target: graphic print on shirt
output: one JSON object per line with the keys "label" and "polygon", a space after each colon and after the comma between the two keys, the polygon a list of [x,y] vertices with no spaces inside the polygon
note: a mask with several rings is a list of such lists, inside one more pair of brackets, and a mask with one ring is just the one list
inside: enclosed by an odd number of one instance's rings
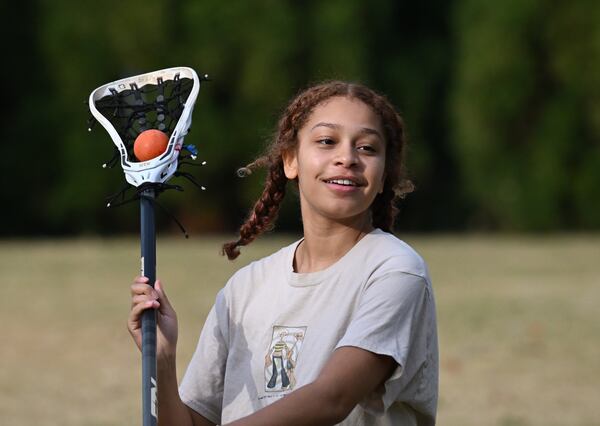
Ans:
{"label": "graphic print on shirt", "polygon": [[265,357],[265,392],[277,392],[294,389],[296,382],[295,371],[297,359],[305,336],[306,327],[273,326],[272,340]]}

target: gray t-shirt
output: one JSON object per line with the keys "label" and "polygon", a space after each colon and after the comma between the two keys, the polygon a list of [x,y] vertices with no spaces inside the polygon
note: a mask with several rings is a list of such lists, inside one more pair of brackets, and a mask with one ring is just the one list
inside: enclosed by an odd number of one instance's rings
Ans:
{"label": "gray t-shirt", "polygon": [[364,237],[336,263],[321,271],[302,274],[293,272],[293,257],[299,241],[239,270],[219,293],[204,326],[196,351],[180,386],[180,395],[185,404],[216,424],[230,422],[255,412],[300,387],[313,382],[335,349],[344,346],[352,346],[393,357],[399,365],[385,385],[361,402],[341,424],[345,426],[435,425],[438,389],[438,354],[435,303],[426,264],[414,250],[391,234],[377,229]]}

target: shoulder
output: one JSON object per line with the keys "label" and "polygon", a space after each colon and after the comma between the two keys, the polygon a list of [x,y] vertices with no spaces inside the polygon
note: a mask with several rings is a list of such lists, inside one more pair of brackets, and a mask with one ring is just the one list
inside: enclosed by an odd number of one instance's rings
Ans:
{"label": "shoulder", "polygon": [[291,264],[294,250],[297,242],[284,247],[272,254],[252,262],[242,267],[233,274],[217,297],[217,303],[220,307],[220,311],[232,321],[241,322],[249,312],[264,312],[264,306],[272,297],[277,288],[281,283],[281,277],[285,276],[286,267],[291,269]]}
{"label": "shoulder", "polygon": [[361,254],[365,260],[365,264],[369,265],[372,275],[379,276],[391,273],[403,273],[418,276],[429,282],[429,276],[427,264],[420,254],[408,244],[392,234],[383,231],[379,229],[376,229],[365,237],[366,240]]}
{"label": "shoulder", "polygon": [[299,241],[297,241],[284,247],[269,255],[257,260],[253,261],[236,271],[232,277],[233,280],[243,280],[248,277],[258,274],[263,274],[282,269],[286,269],[286,267],[291,267],[292,256]]}
{"label": "shoulder", "polygon": [[282,276],[291,269],[292,261],[295,248],[299,241],[296,241],[263,258],[253,261],[237,270],[231,277],[224,288],[225,293],[233,292],[237,294],[254,291],[256,286],[264,286],[273,281],[272,277]]}

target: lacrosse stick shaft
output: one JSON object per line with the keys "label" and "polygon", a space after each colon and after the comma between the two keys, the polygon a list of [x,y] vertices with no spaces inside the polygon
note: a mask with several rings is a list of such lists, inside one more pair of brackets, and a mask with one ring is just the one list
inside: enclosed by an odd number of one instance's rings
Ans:
{"label": "lacrosse stick shaft", "polygon": [[[143,426],[155,426],[157,422],[157,386],[156,373],[157,369],[156,362],[157,327],[156,312],[153,308],[143,311],[142,320],[142,406]],[[141,251],[142,275],[148,278],[150,285],[154,286],[156,278],[156,240],[154,206],[153,200],[155,196],[154,189],[150,188],[143,191],[140,198],[141,226]]]}

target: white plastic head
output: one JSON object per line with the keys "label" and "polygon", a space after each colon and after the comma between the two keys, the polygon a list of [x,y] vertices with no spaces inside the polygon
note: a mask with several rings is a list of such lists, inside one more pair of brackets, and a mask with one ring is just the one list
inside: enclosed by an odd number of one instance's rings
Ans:
{"label": "white plastic head", "polygon": [[[103,85],[91,92],[89,99],[89,107],[93,116],[107,130],[119,152],[121,163],[127,182],[136,187],[146,183],[164,183],[176,172],[179,154],[185,137],[191,124],[192,112],[199,90],[200,82],[195,71],[187,67],[174,67],[122,79]],[[166,150],[159,156],[147,161],[136,162],[132,155],[133,139],[146,128],[155,126],[169,134],[169,140]]]}

